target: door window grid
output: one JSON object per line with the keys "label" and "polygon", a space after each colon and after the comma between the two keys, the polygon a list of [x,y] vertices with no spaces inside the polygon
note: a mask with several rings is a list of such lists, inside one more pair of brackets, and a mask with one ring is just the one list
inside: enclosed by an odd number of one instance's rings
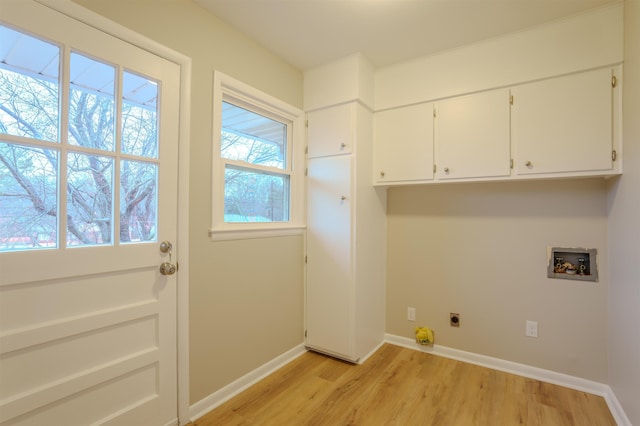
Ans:
{"label": "door window grid", "polygon": [[[157,235],[158,117],[157,111],[159,88],[157,83],[133,72],[94,59],[1,25],[0,61],[2,110],[0,114],[0,252],[154,241]],[[69,83],[64,83],[59,76],[69,63]],[[62,128],[70,137],[60,139]],[[117,94],[120,102],[113,102]]]}

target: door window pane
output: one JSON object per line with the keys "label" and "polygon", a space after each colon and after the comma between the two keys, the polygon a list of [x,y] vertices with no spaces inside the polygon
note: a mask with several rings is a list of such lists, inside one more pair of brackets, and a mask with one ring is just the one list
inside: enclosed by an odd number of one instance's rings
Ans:
{"label": "door window pane", "polygon": [[54,142],[59,140],[59,71],[60,47],[0,25],[0,133]]}
{"label": "door window pane", "polygon": [[226,102],[222,102],[222,111],[221,157],[226,159],[242,161],[253,164],[281,169],[285,169],[287,134],[286,135],[287,125],[267,117]]}
{"label": "door window pane", "polygon": [[57,185],[58,155],[56,151],[39,148],[35,148],[0,142],[0,251],[52,248],[57,247]]}
{"label": "door window pane", "polygon": [[126,160],[121,162],[120,181],[120,242],[125,243],[148,241],[156,241],[157,225],[157,176],[158,170],[157,165],[148,163]]}
{"label": "door window pane", "polygon": [[284,222],[289,220],[289,176],[262,173],[236,167],[226,166],[225,173],[224,222]]}
{"label": "door window pane", "polygon": [[157,117],[158,83],[129,72],[124,72],[123,77],[122,112],[122,152],[129,154],[151,158],[157,158],[158,148],[158,130]]}
{"label": "door window pane", "polygon": [[67,163],[67,246],[101,245],[112,243],[113,205],[113,158],[75,153],[69,153]]}
{"label": "door window pane", "polygon": [[73,52],[70,59],[70,88],[69,111],[69,143],[73,145],[100,149],[113,152],[115,136],[115,105],[114,101],[115,81],[115,68],[77,53]]}

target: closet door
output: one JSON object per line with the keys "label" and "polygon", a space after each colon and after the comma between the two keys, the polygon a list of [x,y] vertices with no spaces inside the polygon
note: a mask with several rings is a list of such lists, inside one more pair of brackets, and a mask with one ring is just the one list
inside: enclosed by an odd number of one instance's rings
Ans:
{"label": "closet door", "polygon": [[352,308],[353,304],[352,205],[352,156],[335,156],[308,160],[308,220],[307,243],[306,342],[310,348],[346,359],[354,359]]}

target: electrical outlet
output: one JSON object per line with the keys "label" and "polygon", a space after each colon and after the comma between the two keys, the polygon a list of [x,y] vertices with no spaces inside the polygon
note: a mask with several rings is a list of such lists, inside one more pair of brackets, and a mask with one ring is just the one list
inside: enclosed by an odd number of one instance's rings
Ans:
{"label": "electrical outlet", "polygon": [[453,327],[459,327],[460,325],[460,314],[458,313],[450,313],[450,325]]}
{"label": "electrical outlet", "polygon": [[408,307],[407,310],[407,320],[411,321],[415,321],[416,319],[416,312],[414,307]]}
{"label": "electrical outlet", "polygon": [[537,338],[538,336],[538,323],[537,321],[533,321],[527,320],[526,323],[526,336],[529,337]]}

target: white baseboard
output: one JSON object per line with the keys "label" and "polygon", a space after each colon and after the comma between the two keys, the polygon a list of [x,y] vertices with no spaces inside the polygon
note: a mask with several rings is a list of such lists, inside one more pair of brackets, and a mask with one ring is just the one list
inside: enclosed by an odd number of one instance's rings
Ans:
{"label": "white baseboard", "polygon": [[380,349],[380,347],[386,343],[386,340],[382,340],[377,346],[372,349],[369,353],[362,357],[361,358],[358,362],[358,364],[362,364],[368,360],[372,355]]}
{"label": "white baseboard", "polygon": [[522,376],[566,387],[600,396],[604,398],[618,426],[631,426],[630,422],[612,390],[608,385],[593,381],[552,371],[513,362],[478,354],[438,345],[420,345],[413,339],[390,334],[386,334],[384,340],[388,343],[436,355]]}
{"label": "white baseboard", "polygon": [[194,421],[228,400],[235,396],[262,379],[295,359],[305,353],[306,349],[302,343],[259,367],[217,391],[190,406],[189,411],[189,417],[190,421]]}
{"label": "white baseboard", "polygon": [[605,400],[618,426],[632,426],[631,422],[627,416],[620,403],[613,391],[609,386],[607,386],[608,390],[607,394],[604,395]]}

